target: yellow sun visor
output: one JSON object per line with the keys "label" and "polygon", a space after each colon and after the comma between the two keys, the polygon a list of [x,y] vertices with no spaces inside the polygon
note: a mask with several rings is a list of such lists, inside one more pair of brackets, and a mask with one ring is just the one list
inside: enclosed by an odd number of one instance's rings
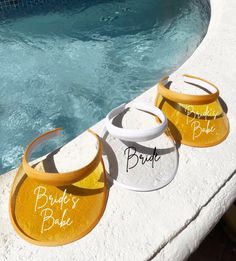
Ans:
{"label": "yellow sun visor", "polygon": [[228,119],[222,105],[223,104],[222,100],[219,100],[219,90],[215,85],[201,78],[189,75],[177,75],[179,76],[166,77],[161,80],[158,85],[158,93],[156,98],[155,105],[162,110],[168,119],[168,126],[176,142],[195,147],[207,147],[216,145],[225,140],[229,132],[229,124]]}
{"label": "yellow sun visor", "polygon": [[38,144],[55,136],[60,133],[60,129],[56,129],[42,135],[31,143],[27,148],[23,158],[22,164],[19,168],[13,183],[10,198],[10,209],[9,209],[11,221],[16,232],[25,240],[36,245],[53,246],[66,244],[79,239],[84,236],[93,229],[100,219],[104,211],[107,198],[107,191],[106,178],[102,158],[102,145],[98,136],[90,130],[88,133],[95,142],[96,153],[90,163],[77,170],[61,173],[46,172],[46,160],[43,160],[32,167],[28,162],[28,158],[30,154]]}

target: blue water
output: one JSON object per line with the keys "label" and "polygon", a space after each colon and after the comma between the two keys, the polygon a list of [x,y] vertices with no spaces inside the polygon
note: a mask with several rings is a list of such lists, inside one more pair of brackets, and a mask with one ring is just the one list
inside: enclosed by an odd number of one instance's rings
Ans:
{"label": "blue water", "polygon": [[0,156],[0,173],[4,173],[18,165],[25,147],[31,140],[46,131],[58,127],[63,127],[65,131],[64,138],[59,145],[72,139],[81,132],[101,119],[114,107],[135,97],[156,83],[159,78],[171,72],[180,65],[192,54],[203,38],[206,33],[209,21],[209,9],[199,0],[146,0],[82,1],[76,0],[62,3],[55,8],[48,6],[26,12],[22,10],[0,20]]}

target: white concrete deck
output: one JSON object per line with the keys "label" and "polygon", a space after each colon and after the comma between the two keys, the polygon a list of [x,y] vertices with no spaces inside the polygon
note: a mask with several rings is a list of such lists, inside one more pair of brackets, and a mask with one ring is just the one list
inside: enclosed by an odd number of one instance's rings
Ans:
{"label": "white concrete deck", "polygon": [[[16,171],[12,171],[7,174],[0,176],[0,260],[113,260],[149,260],[153,258],[157,260],[184,260],[190,255],[220,218],[236,197],[236,77],[236,0],[211,0],[212,16],[208,34],[194,54],[178,71],[196,75],[214,82],[219,87],[221,95],[228,107],[228,115],[231,127],[231,131],[226,141],[216,147],[201,149],[193,148],[182,145],[179,150],[180,156],[179,170],[175,179],[166,187],[158,191],[146,193],[138,193],[127,191],[115,186],[111,187],[106,210],[101,220],[92,232],[82,239],[76,242],[62,247],[44,248],[31,245],[19,238],[11,227],[8,215],[8,207],[9,189]],[[153,103],[155,96],[156,89],[155,86],[138,98]],[[66,146],[72,150],[81,137],[79,137]],[[103,126],[102,122],[97,125],[98,130]]]}

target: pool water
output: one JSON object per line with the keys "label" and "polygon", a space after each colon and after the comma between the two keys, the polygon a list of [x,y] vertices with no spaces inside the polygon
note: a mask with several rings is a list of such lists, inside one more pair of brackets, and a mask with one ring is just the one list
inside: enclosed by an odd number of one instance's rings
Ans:
{"label": "pool water", "polygon": [[80,1],[62,1],[55,9],[50,5],[26,12],[20,9],[10,16],[6,16],[0,20],[0,153],[0,173],[4,173],[18,165],[25,147],[31,140],[46,131],[61,126],[65,131],[64,139],[57,144],[59,146],[75,137],[81,132],[101,119],[114,107],[135,97],[155,84],[160,77],[170,73],[184,62],[193,52],[206,34],[210,16],[209,7],[200,0],[148,0]]}

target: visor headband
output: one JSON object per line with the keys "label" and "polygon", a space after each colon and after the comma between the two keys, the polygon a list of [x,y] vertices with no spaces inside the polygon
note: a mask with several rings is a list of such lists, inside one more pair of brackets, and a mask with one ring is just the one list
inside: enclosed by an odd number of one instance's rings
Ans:
{"label": "visor headband", "polygon": [[[135,102],[130,105],[123,104],[118,107],[114,109],[109,113],[107,114],[105,123],[107,131],[113,136],[117,138],[125,141],[138,142],[150,140],[159,136],[166,130],[167,126],[167,120],[165,116],[161,110],[154,106],[145,103],[139,102]],[[153,115],[158,117],[161,121],[161,123],[154,127],[146,129],[126,129],[115,126],[112,122],[115,117],[119,115],[127,109],[128,108],[133,108],[153,114]]]}
{"label": "visor headband", "polygon": [[58,173],[52,173],[40,171],[36,169],[29,165],[28,161],[30,156],[32,152],[37,146],[43,142],[60,135],[62,129],[58,128],[48,132],[36,138],[33,142],[28,145],[23,156],[22,162],[22,166],[25,172],[29,177],[39,181],[45,184],[51,185],[58,186],[68,185],[76,182],[82,179],[92,172],[97,167],[101,160],[102,156],[102,144],[99,138],[93,131],[89,130],[88,131],[95,139],[98,145],[97,153],[90,163],[80,169],[68,172]]}
{"label": "visor headband", "polygon": [[166,87],[166,82],[167,84],[168,80],[172,81],[172,77],[170,76],[165,77],[159,82],[158,87],[158,92],[165,98],[171,101],[173,101],[179,103],[195,105],[199,105],[208,104],[214,102],[219,96],[219,91],[217,87],[213,84],[201,78],[186,74],[180,77],[183,79],[177,78],[177,80],[180,84],[185,82],[190,84],[197,85],[198,85],[209,91],[209,94],[199,95],[194,95],[186,94],[178,92],[171,90]]}

